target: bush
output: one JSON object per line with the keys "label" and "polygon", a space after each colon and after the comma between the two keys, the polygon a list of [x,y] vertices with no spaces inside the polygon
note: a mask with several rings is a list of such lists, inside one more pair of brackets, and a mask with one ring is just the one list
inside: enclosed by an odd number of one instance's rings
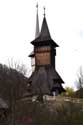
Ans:
{"label": "bush", "polygon": [[83,88],[81,88],[75,92],[75,97],[78,98],[83,98]]}

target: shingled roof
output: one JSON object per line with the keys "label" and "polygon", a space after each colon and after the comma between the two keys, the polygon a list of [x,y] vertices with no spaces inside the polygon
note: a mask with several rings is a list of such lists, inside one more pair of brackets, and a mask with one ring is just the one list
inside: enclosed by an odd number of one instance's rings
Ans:
{"label": "shingled roof", "polygon": [[39,33],[39,37],[38,37],[30,43],[34,44],[32,45],[52,45],[56,47],[58,47],[58,45],[52,40],[48,27],[47,22],[45,17],[44,17],[42,25],[40,35]]}
{"label": "shingled roof", "polygon": [[34,51],[32,51],[29,55],[29,57],[34,57],[35,55]]}
{"label": "shingled roof", "polygon": [[[49,94],[50,96],[51,92],[51,89],[52,91],[53,87],[57,87],[59,89],[60,88],[61,90],[61,83],[65,83],[64,82],[59,75],[56,70],[55,71],[53,67],[49,65],[50,66],[40,66],[35,69],[35,73],[34,71],[29,79],[30,84],[31,82],[31,90],[32,94],[41,94],[39,93],[45,94]],[[62,87],[63,90],[61,91],[65,91],[64,90]]]}

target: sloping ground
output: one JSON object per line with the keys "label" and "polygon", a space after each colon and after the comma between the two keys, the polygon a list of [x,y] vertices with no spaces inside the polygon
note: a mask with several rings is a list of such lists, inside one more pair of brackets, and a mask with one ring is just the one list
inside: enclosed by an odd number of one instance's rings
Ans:
{"label": "sloping ground", "polygon": [[[9,125],[8,123],[11,123],[11,125],[82,125],[83,121],[83,115],[82,106],[83,106],[82,104],[78,104],[77,102],[77,104],[70,101],[61,101],[57,99],[52,99],[52,98],[46,101],[43,102],[45,103],[35,102],[37,101],[33,102],[30,99],[29,101],[26,97],[26,99],[22,99],[16,102],[16,104],[15,109],[13,113],[11,112],[8,118],[8,119],[7,125]],[[6,123],[4,124],[2,125],[6,125]]]}

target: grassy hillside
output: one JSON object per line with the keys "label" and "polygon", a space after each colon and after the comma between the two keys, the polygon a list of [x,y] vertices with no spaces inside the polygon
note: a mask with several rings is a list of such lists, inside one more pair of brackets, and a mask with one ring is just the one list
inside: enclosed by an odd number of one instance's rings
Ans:
{"label": "grassy hillside", "polygon": [[26,89],[26,85],[28,80],[24,75],[16,70],[0,64],[0,97],[8,101],[9,111],[7,117],[1,117],[2,116],[0,113],[0,121],[0,125],[82,125],[83,123],[83,101],[82,99],[65,97],[48,97],[46,101],[45,99],[44,102],[32,101],[31,98],[21,98]]}
{"label": "grassy hillside", "polygon": [[[13,112],[13,119],[12,116],[12,111],[8,117],[8,121],[6,121],[7,125],[10,125],[10,124],[8,124],[8,123],[11,123],[11,124],[12,125],[82,125],[83,121],[83,104],[81,104],[70,102],[64,101],[52,100],[44,101],[43,103],[37,102],[33,102],[30,100],[26,99],[22,99],[18,101],[17,100],[15,108],[15,112]],[[4,121],[2,122],[4,123]],[[6,125],[6,124],[5,122],[5,125]]]}

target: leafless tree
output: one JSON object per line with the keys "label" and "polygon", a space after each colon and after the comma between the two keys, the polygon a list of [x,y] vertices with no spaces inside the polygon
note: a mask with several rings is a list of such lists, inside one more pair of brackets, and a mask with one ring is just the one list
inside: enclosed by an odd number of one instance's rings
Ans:
{"label": "leafless tree", "polygon": [[22,72],[18,71],[17,70],[10,67],[8,67],[5,65],[0,64],[0,95],[3,99],[8,100],[9,104],[9,108],[11,109],[11,115],[10,117],[11,125],[15,125],[15,119],[14,121],[15,116],[15,112],[16,100],[18,100],[21,96],[22,98],[22,95],[26,87],[27,79]]}
{"label": "leafless tree", "polygon": [[76,85],[77,89],[79,89],[83,88],[83,70],[81,66],[80,66],[77,76]]}
{"label": "leafless tree", "polygon": [[13,58],[9,59],[11,60],[8,59],[8,67],[11,68],[15,69],[16,70],[24,75],[26,75],[27,71],[27,69],[25,65],[19,62],[13,60]]}

